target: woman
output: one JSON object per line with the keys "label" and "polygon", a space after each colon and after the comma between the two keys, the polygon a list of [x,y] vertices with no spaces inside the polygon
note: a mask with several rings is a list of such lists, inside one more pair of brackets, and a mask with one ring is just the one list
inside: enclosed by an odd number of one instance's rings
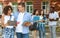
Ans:
{"label": "woman", "polygon": [[46,16],[45,18],[43,10],[41,10],[40,19],[40,21],[38,25],[39,27],[39,37],[42,38],[46,38],[45,35],[45,22]]}
{"label": "woman", "polygon": [[4,6],[3,13],[1,20],[3,29],[3,38],[14,38],[14,29],[15,25],[10,25],[10,23],[8,23],[9,20],[14,21],[14,16],[11,15],[12,11],[13,11],[11,6],[6,6],[5,8]]}
{"label": "woman", "polygon": [[35,24],[33,24],[36,29],[34,31],[33,29],[32,35],[33,33],[33,38],[37,38],[37,29],[36,25],[37,27],[37,22],[39,19],[39,10],[35,9],[33,15],[32,14],[33,22]]}

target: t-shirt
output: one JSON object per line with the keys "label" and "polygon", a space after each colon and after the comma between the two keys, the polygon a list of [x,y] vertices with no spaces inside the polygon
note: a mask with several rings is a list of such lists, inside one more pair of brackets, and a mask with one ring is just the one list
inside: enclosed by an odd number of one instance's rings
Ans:
{"label": "t-shirt", "polygon": [[23,21],[24,13],[22,13],[20,12],[17,19],[18,24],[17,22],[16,32],[22,33],[23,31],[23,26],[22,25]]}
{"label": "t-shirt", "polygon": [[41,18],[38,16],[34,15],[33,17],[33,21],[37,21]]}
{"label": "t-shirt", "polygon": [[[54,19],[59,18],[58,12],[53,12],[55,13],[49,13],[49,18],[52,19],[53,18]],[[49,25],[56,25],[57,23],[57,21],[49,21]]]}

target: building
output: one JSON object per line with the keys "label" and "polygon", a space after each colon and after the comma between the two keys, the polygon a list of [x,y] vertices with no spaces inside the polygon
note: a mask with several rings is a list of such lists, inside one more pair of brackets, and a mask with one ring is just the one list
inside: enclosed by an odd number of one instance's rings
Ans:
{"label": "building", "polygon": [[[49,13],[50,9],[51,5],[52,6],[56,7],[56,10],[60,12],[60,8],[59,10],[60,6],[60,0],[48,0],[50,1],[46,0],[0,0],[0,2],[4,4],[5,5],[6,5],[10,2],[15,2],[19,3],[20,2],[24,2],[26,5],[26,10],[31,13],[33,13],[33,10],[36,9],[40,10],[40,12],[42,8],[45,14]],[[15,8],[14,7],[14,9],[15,9]]]}

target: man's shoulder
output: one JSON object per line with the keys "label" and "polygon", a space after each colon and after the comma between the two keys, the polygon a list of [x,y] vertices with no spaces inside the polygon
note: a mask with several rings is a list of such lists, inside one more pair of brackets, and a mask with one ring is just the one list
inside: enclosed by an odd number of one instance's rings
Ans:
{"label": "man's shoulder", "polygon": [[15,12],[12,14],[16,14],[20,12],[17,12],[19,11]]}
{"label": "man's shoulder", "polygon": [[58,14],[58,12],[55,12],[55,14]]}
{"label": "man's shoulder", "polygon": [[14,12],[13,14],[14,16],[19,14],[19,12]]}
{"label": "man's shoulder", "polygon": [[25,13],[28,15],[33,15],[31,13],[27,12]]}

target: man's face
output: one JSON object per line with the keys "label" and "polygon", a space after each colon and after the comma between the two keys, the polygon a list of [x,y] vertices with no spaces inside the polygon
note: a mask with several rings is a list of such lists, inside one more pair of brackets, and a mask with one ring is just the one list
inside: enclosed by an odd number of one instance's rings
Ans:
{"label": "man's face", "polygon": [[54,9],[50,8],[52,9],[50,9],[51,13],[54,13]]}
{"label": "man's face", "polygon": [[19,12],[23,12],[25,9],[25,8],[21,6],[23,5],[18,5],[18,8]]}

